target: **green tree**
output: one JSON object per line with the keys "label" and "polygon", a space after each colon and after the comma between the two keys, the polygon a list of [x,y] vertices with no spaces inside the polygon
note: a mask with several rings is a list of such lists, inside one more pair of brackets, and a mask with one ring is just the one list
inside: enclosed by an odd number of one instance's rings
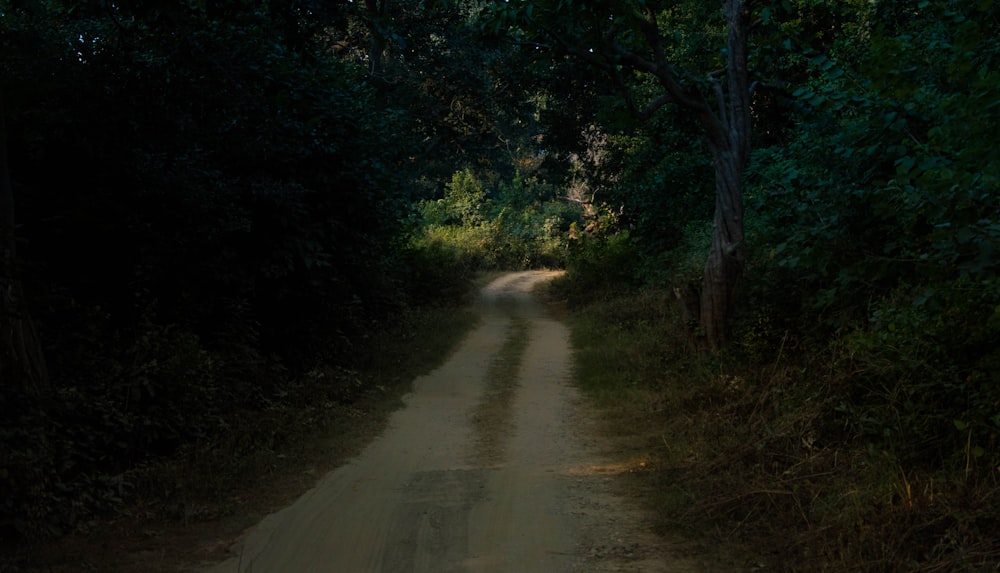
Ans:
{"label": "green tree", "polygon": [[[96,489],[149,457],[173,453],[180,445],[221,432],[232,412],[281,402],[295,377],[325,361],[343,364],[371,325],[406,304],[407,264],[397,250],[409,204],[407,114],[394,106],[381,105],[361,66],[333,55],[325,31],[343,23],[342,13],[296,2],[274,2],[256,11],[239,2],[176,4],[140,1],[121,4],[25,2],[26,9],[0,8],[0,89],[5,103],[0,170],[0,246],[2,250],[0,328],[0,521],[27,533],[46,534],[74,526],[74,520],[119,504],[122,492]],[[44,389],[30,339],[29,305],[47,354],[50,385]],[[12,199],[18,200],[17,248],[14,252]]]}
{"label": "green tree", "polygon": [[483,210],[486,199],[486,194],[480,182],[469,169],[454,173],[452,180],[446,186],[444,202],[450,215],[458,220],[465,226],[472,226],[481,222],[483,218]]}
{"label": "green tree", "polygon": [[756,259],[760,280],[751,287],[763,306],[772,309],[803,339],[826,345],[832,337],[850,347],[857,370],[852,376],[851,422],[866,439],[881,442],[912,463],[945,465],[948,457],[971,447],[996,455],[994,436],[1000,423],[997,406],[996,345],[984,342],[996,338],[1000,259],[999,195],[1000,163],[992,127],[1000,122],[1000,76],[995,72],[1000,55],[994,41],[1000,21],[996,3],[962,0],[940,2],[886,2],[838,5],[837,34],[828,41],[817,41],[814,31],[791,20],[780,23],[799,47],[783,70],[791,82],[789,122],[780,140],[758,150],[748,182],[757,241],[766,246]]}
{"label": "green tree", "polygon": [[[717,350],[726,344],[728,322],[734,311],[745,262],[743,188],[743,178],[751,147],[751,81],[747,63],[753,4],[747,0],[723,0],[720,12],[697,3],[663,4],[644,2],[614,2],[595,5],[562,1],[496,3],[489,25],[497,33],[516,26],[516,40],[551,54],[569,56],[602,70],[619,89],[626,107],[639,118],[647,118],[670,103],[680,107],[698,118],[713,160],[715,175],[715,206],[711,247],[705,264],[700,294],[699,317],[709,345]],[[704,34],[682,35],[681,18],[689,18],[704,30],[716,30],[723,40],[722,58],[705,56]],[[637,92],[635,78],[646,79],[658,87],[655,93]]]}
{"label": "green tree", "polygon": [[374,1],[347,3],[345,26],[331,32],[336,52],[343,61],[364,63],[368,81],[376,89],[376,104],[385,109],[406,109],[405,117],[398,118],[394,128],[400,145],[407,148],[405,167],[415,192],[422,198],[440,197],[441,190],[457,169],[469,167],[479,172],[491,170],[507,174],[513,171],[507,149],[518,146],[521,135],[507,116],[518,113],[513,106],[505,105],[498,68],[502,68],[507,55],[501,46],[483,41],[469,21],[476,9],[473,2],[438,3],[416,0]]}

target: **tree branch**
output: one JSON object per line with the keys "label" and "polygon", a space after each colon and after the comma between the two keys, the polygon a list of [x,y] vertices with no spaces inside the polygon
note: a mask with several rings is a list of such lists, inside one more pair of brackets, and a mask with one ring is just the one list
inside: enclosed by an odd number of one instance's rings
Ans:
{"label": "tree branch", "polygon": [[659,109],[670,103],[674,103],[673,98],[667,94],[662,95],[646,105],[644,109],[639,113],[639,117],[643,120],[647,120]]}
{"label": "tree branch", "polygon": [[[553,40],[554,46],[536,42],[527,44],[536,47],[550,49],[558,53],[575,57],[588,64],[607,73],[623,96],[631,114],[644,120],[668,103],[674,103],[695,112],[708,132],[710,139],[719,143],[726,132],[726,115],[724,111],[721,117],[714,112],[705,96],[696,88],[685,89],[675,66],[666,56],[656,14],[652,8],[647,7],[644,14],[636,13],[634,23],[650,48],[652,60],[624,47],[617,40],[618,28],[614,25],[609,26],[602,37],[607,54],[599,54],[590,49],[584,49],[563,37],[550,26],[542,26],[541,31]],[[621,66],[652,75],[666,92],[647,104],[640,110],[628,90],[621,72]]]}

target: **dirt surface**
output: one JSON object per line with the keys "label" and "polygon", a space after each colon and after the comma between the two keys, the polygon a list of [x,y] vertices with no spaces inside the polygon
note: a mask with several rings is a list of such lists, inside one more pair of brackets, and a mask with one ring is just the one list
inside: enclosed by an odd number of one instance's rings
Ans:
{"label": "dirt surface", "polygon": [[[404,408],[394,414],[386,431],[356,458],[330,474],[290,506],[271,515],[244,534],[230,550],[230,559],[203,567],[203,573],[519,572],[609,571],[684,572],[696,570],[694,564],[669,556],[667,545],[652,532],[644,513],[622,495],[622,481],[628,469],[593,432],[593,420],[571,383],[571,352],[567,327],[546,313],[530,294],[535,286],[559,274],[548,270],[504,274],[483,289],[480,302],[484,318],[443,367],[417,380]],[[514,337],[524,337],[512,380],[498,379],[494,372],[500,349]]]}

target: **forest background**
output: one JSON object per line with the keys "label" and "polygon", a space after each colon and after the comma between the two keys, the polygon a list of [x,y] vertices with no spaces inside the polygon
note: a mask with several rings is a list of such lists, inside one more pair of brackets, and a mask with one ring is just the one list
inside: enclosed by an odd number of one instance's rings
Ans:
{"label": "forest background", "polygon": [[415,0],[216,2],[8,0],[0,4],[0,303],[0,531],[7,540],[57,537],[148,499],[180,496],[167,482],[150,478],[160,461],[209,452],[232,460],[274,446],[288,426],[249,430],[246,420],[301,419],[312,404],[350,405],[377,389],[360,374],[375,333],[396,330],[428,308],[460,301],[479,270],[566,266],[570,274],[549,295],[566,303],[574,328],[582,382],[598,397],[624,392],[653,445],[645,467],[666,523],[701,539],[723,539],[759,548],[756,560],[782,570],[987,571],[1000,560],[1000,349],[1000,234],[996,132],[1000,124],[1000,9],[991,0],[722,2],[746,9],[750,150],[742,178],[742,277],[721,345],[686,304],[701,290],[717,201],[711,145],[702,125],[624,54],[667,60],[686,94],[700,94],[725,117],[728,21],[716,3],[623,1],[428,2]]}

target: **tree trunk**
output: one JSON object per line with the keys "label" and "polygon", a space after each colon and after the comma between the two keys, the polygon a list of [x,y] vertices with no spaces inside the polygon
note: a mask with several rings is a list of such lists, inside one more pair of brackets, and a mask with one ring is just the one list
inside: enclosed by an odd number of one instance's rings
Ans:
{"label": "tree trunk", "polygon": [[370,77],[376,80],[382,79],[384,65],[385,51],[387,45],[384,28],[387,11],[387,0],[365,0],[367,12],[367,23],[371,37],[369,47],[369,67],[368,72]]}
{"label": "tree trunk", "polygon": [[13,190],[10,178],[7,148],[7,135],[3,97],[0,93],[0,383],[18,385],[36,392],[48,386],[46,366],[36,332],[24,304],[21,285],[17,275],[16,258]]}
{"label": "tree trunk", "polygon": [[734,309],[744,267],[742,179],[743,164],[734,158],[731,153],[721,152],[715,154],[716,188],[716,202],[711,245],[704,269],[700,308],[700,324],[711,348],[716,351],[727,343],[727,328]]}
{"label": "tree trunk", "polygon": [[[726,344],[728,323],[733,313],[744,268],[743,175],[749,158],[751,125],[748,50],[752,0],[719,0],[727,22],[725,85],[714,72],[707,76],[715,91],[714,98],[699,87],[702,82],[681,77],[674,62],[670,59],[656,9],[646,6],[643,12],[636,12],[636,30],[646,38],[650,49],[645,54],[627,49],[616,41],[617,26],[611,23],[604,35],[606,54],[601,60],[590,46],[576,46],[562,38],[560,33],[545,31],[566,54],[574,55],[606,72],[623,93],[629,109],[640,118],[647,119],[661,107],[671,102],[695,114],[702,125],[713,156],[716,179],[716,201],[711,249],[704,268],[700,299],[694,303],[693,289],[683,288],[676,292],[687,316],[696,315],[708,346],[716,352]],[[664,93],[651,101],[641,110],[636,106],[622,72],[625,68],[636,72],[652,74],[664,89]]]}
{"label": "tree trunk", "polygon": [[727,328],[734,309],[744,268],[743,174],[749,157],[750,143],[750,101],[747,50],[750,21],[749,0],[723,0],[722,4],[727,19],[728,33],[727,46],[726,91],[720,84],[716,86],[719,111],[718,121],[710,123],[708,136],[713,155],[716,184],[716,199],[711,246],[704,270],[700,307],[700,322],[710,347],[719,351],[727,342]]}

